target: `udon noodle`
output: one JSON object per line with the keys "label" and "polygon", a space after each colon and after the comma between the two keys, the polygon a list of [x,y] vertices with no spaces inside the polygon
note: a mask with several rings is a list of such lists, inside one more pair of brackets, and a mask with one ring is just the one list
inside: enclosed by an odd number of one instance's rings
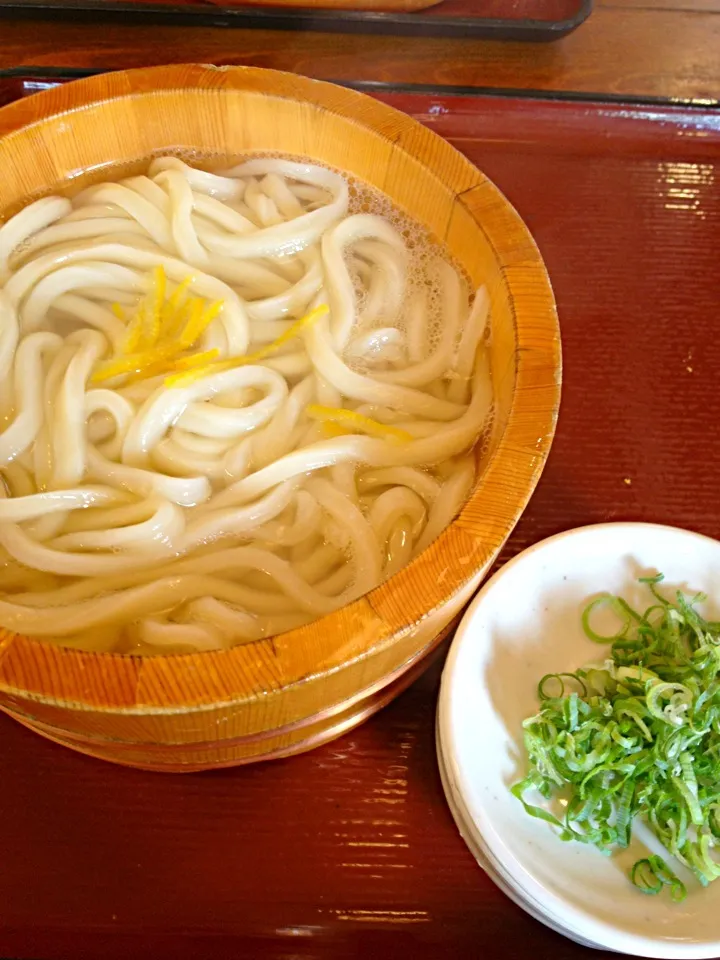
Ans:
{"label": "udon noodle", "polygon": [[0,627],[83,649],[152,653],[213,649],[277,634],[328,613],[367,592],[427,548],[460,509],[474,482],[473,445],[489,419],[492,396],[485,340],[489,301],[484,287],[474,292],[441,248],[373,191],[323,167],[277,158],[253,158],[221,173],[198,171],[174,156],[152,160],[146,175],[90,186],[71,199],[53,195],[31,204],[0,227]]}

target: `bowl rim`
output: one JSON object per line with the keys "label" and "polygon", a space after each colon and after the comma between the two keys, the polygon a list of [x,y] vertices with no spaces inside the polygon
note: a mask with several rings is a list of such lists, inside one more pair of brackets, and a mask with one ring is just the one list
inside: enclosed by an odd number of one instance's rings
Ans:
{"label": "bowl rim", "polygon": [[[11,138],[34,126],[112,100],[182,91],[240,91],[312,104],[369,128],[374,135],[390,140],[386,129],[393,129],[392,145],[418,160],[418,147],[424,148],[420,163],[447,183],[442,171],[455,169],[462,185],[457,198],[462,203],[478,192],[496,202],[485,205],[480,219],[466,203],[466,210],[480,226],[501,265],[501,276],[509,294],[515,330],[515,383],[504,431],[483,469],[482,479],[461,511],[431,546],[399,573],[341,610],[282,636],[290,638],[325,628],[337,632],[338,618],[348,621],[356,615],[383,620],[372,600],[400,577],[410,578],[420,562],[433,550],[443,550],[461,530],[467,537],[470,512],[487,511],[484,493],[488,480],[501,489],[512,489],[513,497],[493,498],[492,542],[478,560],[468,565],[461,581],[421,617],[402,627],[378,635],[360,652],[312,672],[300,671],[262,694],[275,697],[297,686],[328,676],[387,648],[460,594],[480,569],[488,569],[524,510],[541,475],[554,436],[560,401],[562,364],[557,310],[549,278],[537,245],[518,213],[496,186],[450,143],[411,117],[359,91],[289,73],[253,67],[180,64],[99,74],[43,91],[0,108],[0,139]],[[257,662],[279,658],[274,637],[215,651],[159,656],[87,652],[0,630],[0,693],[58,707],[116,713],[159,713],[209,709],[258,698],[233,688],[226,678],[237,674],[230,666],[252,648]],[[142,702],[124,706],[102,700],[103,686],[118,671],[137,689],[140,672],[157,672],[151,695],[147,684]],[[523,290],[532,287],[532,323],[518,325],[511,267],[520,262],[524,271]],[[212,690],[195,691],[191,704],[186,691],[167,680],[201,665],[213,673]],[[60,668],[101,682],[73,686],[72,696],[49,687],[47,678]],[[505,256],[492,236],[501,232],[513,234]],[[28,658],[43,664],[44,669],[29,671],[23,665]],[[532,419],[534,441],[530,445],[526,436],[528,419]]]}

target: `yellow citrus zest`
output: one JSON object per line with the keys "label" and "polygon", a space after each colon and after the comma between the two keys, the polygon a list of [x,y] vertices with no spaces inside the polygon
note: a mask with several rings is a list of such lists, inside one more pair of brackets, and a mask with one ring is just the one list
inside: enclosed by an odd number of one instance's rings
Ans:
{"label": "yellow citrus zest", "polygon": [[187,291],[195,279],[191,274],[181,282],[169,299],[166,307],[169,314],[174,315],[182,308],[187,298]]}
{"label": "yellow citrus zest", "polygon": [[203,371],[219,356],[219,351],[215,348],[211,350],[178,359],[174,366],[174,372],[164,380],[165,386],[170,387],[191,382],[203,375]]}
{"label": "yellow citrus zest", "polygon": [[177,370],[182,371],[195,368],[214,361],[219,355],[220,351],[216,348],[178,359],[175,365]]}
{"label": "yellow citrus zest", "polygon": [[172,346],[166,345],[147,350],[141,351],[114,358],[97,366],[91,378],[95,383],[125,375],[138,375],[146,372],[149,368],[162,361],[168,361],[172,356]]}
{"label": "yellow citrus zest", "polygon": [[336,437],[344,433],[363,433],[376,438],[398,443],[403,443],[413,440],[412,435],[401,428],[381,423],[354,411],[341,408],[335,408],[312,404],[305,409],[310,418],[320,421],[323,425],[323,431],[331,433],[339,428],[343,433],[334,432]]}
{"label": "yellow citrus zest", "polygon": [[328,311],[328,305],[320,305],[295,322],[276,340],[252,353],[224,360],[219,360],[219,350],[213,349],[194,353],[190,351],[223,309],[223,300],[207,303],[202,299],[188,295],[194,276],[187,277],[167,297],[167,278],[162,265],[153,270],[149,290],[129,322],[123,308],[117,303],[112,305],[112,313],[126,325],[125,337],[119,354],[96,365],[91,378],[93,384],[122,377],[125,383],[166,374],[165,385],[169,387],[184,385],[211,374],[258,362],[275,353]]}
{"label": "yellow citrus zest", "polygon": [[325,421],[320,424],[322,434],[327,438],[338,438],[336,437],[351,435],[352,431],[332,421]]}
{"label": "yellow citrus zest", "polygon": [[300,334],[306,328],[328,313],[330,308],[325,304],[321,304],[295,322],[282,334],[271,343],[244,358],[237,358],[244,363],[254,363],[274,353]]}
{"label": "yellow citrus zest", "polygon": [[184,347],[188,347],[195,343],[205,331],[209,325],[219,314],[223,306],[223,301],[216,301],[205,308],[201,300],[195,300],[190,311],[190,316],[186,323],[180,336],[180,340]]}
{"label": "yellow citrus zest", "polygon": [[153,285],[149,298],[150,302],[145,312],[144,337],[144,345],[150,349],[156,345],[161,334],[161,314],[162,306],[165,301],[166,281],[165,273],[163,267],[156,267],[153,272]]}
{"label": "yellow citrus zest", "polygon": [[123,346],[123,351],[126,355],[135,352],[140,344],[144,320],[144,306],[141,304],[136,314],[127,326],[127,331]]}
{"label": "yellow citrus zest", "polygon": [[[252,353],[224,360],[212,362],[198,368],[176,373],[166,378],[165,385],[169,387],[185,386],[208,375],[213,374],[259,362],[276,352],[297,336],[306,328],[328,313],[329,308],[326,304],[322,304],[295,322],[282,334],[272,342]],[[215,304],[207,309],[212,310]]]}
{"label": "yellow citrus zest", "polygon": [[223,301],[216,301],[209,304],[201,298],[189,297],[188,291],[194,280],[192,275],[186,278],[167,296],[167,278],[163,266],[153,269],[148,293],[141,301],[131,319],[127,318],[125,310],[116,302],[111,308],[114,315],[126,325],[126,333],[120,351],[110,359],[96,364],[91,379],[95,383],[122,377],[127,383],[165,373],[184,372],[205,366],[220,356],[217,349],[194,353],[189,352],[223,308]]}

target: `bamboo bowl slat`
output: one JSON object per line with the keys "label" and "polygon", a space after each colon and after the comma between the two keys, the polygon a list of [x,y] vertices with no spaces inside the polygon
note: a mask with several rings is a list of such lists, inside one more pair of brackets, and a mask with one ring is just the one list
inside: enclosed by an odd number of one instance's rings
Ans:
{"label": "bamboo bowl slat", "polygon": [[224,766],[298,752],[344,731],[388,700],[422,664],[478,585],[523,510],[540,475],[552,439],[559,402],[561,360],[555,306],[548,278],[535,244],[516,212],[489,180],[443,140],[408,117],[362,94],[287,74],[251,68],[172,66],[104,75],[47,91],[0,110],[0,220],[19,209],[30,197],[68,187],[87,169],[98,180],[107,164],[136,165],[153,154],[190,149],[207,158],[270,150],[304,156],[349,172],[379,188],[445,242],[476,284],[486,283],[491,297],[491,362],[496,405],[492,435],[477,452],[479,479],[472,496],[452,525],[410,566],[363,598],[309,626],[269,640],[198,655],[144,658],[74,651],[9,633],[0,633],[0,708],[49,738],[97,757],[152,769],[178,771]]}

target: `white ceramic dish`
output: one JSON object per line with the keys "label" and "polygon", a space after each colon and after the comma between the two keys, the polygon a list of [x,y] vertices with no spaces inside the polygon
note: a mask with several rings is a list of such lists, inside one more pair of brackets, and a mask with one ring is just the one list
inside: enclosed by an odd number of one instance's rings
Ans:
{"label": "white ceramic dish", "polygon": [[594,947],[596,945],[569,931],[557,918],[552,918],[537,904],[524,898],[502,869],[501,865],[489,858],[475,827],[468,815],[461,798],[456,791],[447,773],[438,730],[437,743],[437,753],[441,779],[446,796],[459,832],[482,869],[506,896],[535,919],[561,934],[587,947]]}
{"label": "white ceramic dish", "polygon": [[711,597],[702,609],[715,619],[720,613],[720,542],[689,532],[650,524],[618,523],[579,528],[539,543],[505,565],[482,589],[459,626],[444,672],[438,714],[438,749],[446,792],[459,827],[472,850],[500,887],[533,916],[576,940],[610,950],[666,960],[712,958],[720,956],[720,882],[705,889],[676,869],[688,885],[688,898],[681,904],[672,904],[668,898],[644,896],[628,882],[626,869],[649,848],[664,853],[648,832],[639,828],[629,850],[608,859],[579,843],[562,843],[549,825],[528,817],[508,789],[524,773],[521,721],[537,709],[536,685],[543,673],[570,670],[602,657],[602,649],[584,637],[579,617],[588,600],[602,591],[621,594],[636,606],[648,606],[646,587],[637,583],[637,577],[662,571],[666,590],[704,591]]}

